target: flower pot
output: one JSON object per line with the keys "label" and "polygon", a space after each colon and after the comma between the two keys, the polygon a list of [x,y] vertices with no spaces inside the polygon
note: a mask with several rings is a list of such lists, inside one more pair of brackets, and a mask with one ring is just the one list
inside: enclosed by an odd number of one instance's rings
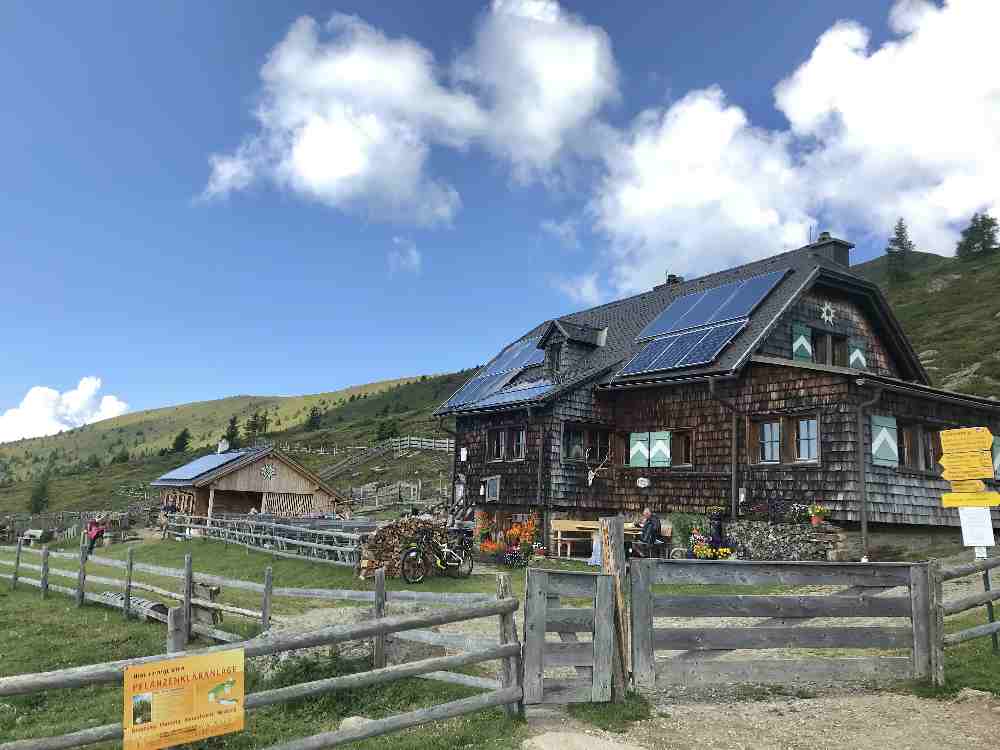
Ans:
{"label": "flower pot", "polygon": [[812,526],[820,526],[824,520],[822,516],[812,515],[810,519]]}

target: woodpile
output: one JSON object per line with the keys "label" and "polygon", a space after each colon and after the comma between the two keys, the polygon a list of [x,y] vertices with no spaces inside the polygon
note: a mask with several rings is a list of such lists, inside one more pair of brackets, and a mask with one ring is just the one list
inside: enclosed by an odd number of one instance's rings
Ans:
{"label": "woodpile", "polygon": [[400,555],[409,545],[417,540],[418,531],[429,529],[433,531],[435,540],[442,545],[448,541],[444,525],[429,520],[413,517],[405,517],[379,528],[369,539],[362,551],[360,569],[362,577],[371,577],[379,567],[385,567],[386,577],[400,577]]}

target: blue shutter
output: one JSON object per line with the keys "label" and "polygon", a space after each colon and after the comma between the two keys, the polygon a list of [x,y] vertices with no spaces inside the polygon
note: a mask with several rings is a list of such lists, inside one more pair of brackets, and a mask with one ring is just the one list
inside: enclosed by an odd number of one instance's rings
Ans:
{"label": "blue shutter", "polygon": [[649,466],[649,442],[650,433],[630,433],[629,466],[638,467],[645,467]]}
{"label": "blue shutter", "polygon": [[852,338],[849,342],[849,353],[848,366],[855,369],[866,370],[868,369],[866,340],[861,338]]}
{"label": "blue shutter", "polygon": [[881,466],[898,467],[899,463],[898,432],[895,417],[871,415],[871,435],[872,441],[871,446],[873,461],[875,465]]}
{"label": "blue shutter", "polygon": [[795,322],[792,326],[792,353],[793,359],[800,360],[813,361],[812,338],[812,331],[810,327],[806,325]]}
{"label": "blue shutter", "polygon": [[650,466],[667,467],[671,466],[671,449],[670,442],[671,434],[667,431],[650,433],[649,446],[649,459]]}

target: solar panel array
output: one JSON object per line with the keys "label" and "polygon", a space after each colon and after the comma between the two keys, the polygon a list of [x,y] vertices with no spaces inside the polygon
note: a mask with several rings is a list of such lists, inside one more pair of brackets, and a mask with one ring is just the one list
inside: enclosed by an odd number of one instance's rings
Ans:
{"label": "solar panel array", "polygon": [[667,336],[647,343],[618,374],[618,376],[635,375],[647,372],[667,370],[711,363],[722,350],[743,328],[747,323],[747,319],[741,320]]}
{"label": "solar panel array", "polygon": [[646,326],[636,340],[640,341],[703,326],[749,317],[752,312],[773,289],[786,273],[787,269],[780,270],[685,295],[673,301],[659,316]]}
{"label": "solar panel array", "polygon": [[488,407],[530,400],[534,399],[546,394],[554,388],[554,384],[547,382],[533,384],[525,387],[516,387],[494,394],[474,404],[478,407]]}
{"label": "solar panel array", "polygon": [[544,351],[536,347],[541,337],[535,337],[514,343],[503,350],[487,367],[483,375],[495,375],[512,370],[521,369],[530,366],[540,364],[544,361]]}
{"label": "solar panel array", "polygon": [[198,458],[186,464],[176,468],[163,475],[159,479],[168,481],[191,480],[208,472],[242,457],[244,453],[243,451],[212,454]]}
{"label": "solar panel array", "polygon": [[[496,357],[474,378],[467,383],[444,404],[445,408],[457,408],[474,404],[478,406],[488,406],[506,402],[498,392],[523,370],[528,367],[541,364],[544,360],[544,351],[537,348],[540,337],[534,337],[513,343],[507,347]],[[522,396],[511,400],[527,400],[534,396]],[[481,403],[492,397],[500,400]]]}

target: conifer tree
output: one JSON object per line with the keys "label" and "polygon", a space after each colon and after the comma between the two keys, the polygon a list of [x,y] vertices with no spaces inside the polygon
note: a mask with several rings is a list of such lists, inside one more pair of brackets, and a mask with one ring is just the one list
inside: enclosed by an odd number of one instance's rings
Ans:
{"label": "conifer tree", "polygon": [[909,276],[911,261],[911,256],[915,244],[910,240],[907,228],[903,218],[899,218],[895,226],[893,235],[889,240],[887,250],[889,279],[891,283],[897,283],[906,280]]}

